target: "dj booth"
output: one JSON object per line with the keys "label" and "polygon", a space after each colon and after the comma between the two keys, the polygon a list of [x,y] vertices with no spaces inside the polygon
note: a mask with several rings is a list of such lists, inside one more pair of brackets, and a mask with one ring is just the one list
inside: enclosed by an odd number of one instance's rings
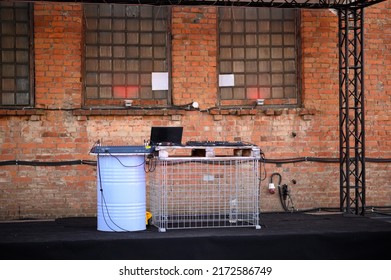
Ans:
{"label": "dj booth", "polygon": [[150,223],[158,228],[160,232],[173,229],[243,227],[253,227],[260,230],[259,215],[259,201],[260,167],[261,152],[258,147],[240,142],[207,141],[199,142],[192,141],[182,145],[134,146],[96,146],[91,149],[91,154],[97,155],[97,208],[98,230],[105,231],[136,231],[146,229],[147,218],[146,199],[146,176],[149,176],[149,192],[150,206],[148,210],[152,217]]}

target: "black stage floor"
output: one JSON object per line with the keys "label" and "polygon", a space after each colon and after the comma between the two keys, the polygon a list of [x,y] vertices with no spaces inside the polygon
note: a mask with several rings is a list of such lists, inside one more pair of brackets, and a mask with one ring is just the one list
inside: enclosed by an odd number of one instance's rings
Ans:
{"label": "black stage floor", "polygon": [[5,260],[107,260],[148,260],[152,259],[157,260],[210,260],[214,259],[225,260],[354,260],[391,260],[391,220],[389,216],[347,216],[339,214],[273,213],[261,214],[262,229],[248,228],[187,229],[177,230],[168,230],[164,233],[158,232],[155,227],[149,227],[144,231],[118,233],[96,231],[96,218],[66,218],[53,221],[20,221],[0,223],[0,259]]}

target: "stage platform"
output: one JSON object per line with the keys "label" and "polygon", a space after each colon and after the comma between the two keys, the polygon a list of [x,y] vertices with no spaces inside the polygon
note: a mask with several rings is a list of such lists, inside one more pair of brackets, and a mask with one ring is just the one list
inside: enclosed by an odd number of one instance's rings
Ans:
{"label": "stage platform", "polygon": [[382,215],[348,216],[338,213],[261,213],[261,229],[249,228],[184,229],[161,232],[151,225],[145,231],[114,233],[116,232],[101,232],[96,230],[96,218],[64,218],[51,221],[22,221],[0,222],[0,259],[7,260],[128,260],[136,259],[141,260],[198,260],[218,259],[223,260],[334,260],[391,260],[391,217]]}

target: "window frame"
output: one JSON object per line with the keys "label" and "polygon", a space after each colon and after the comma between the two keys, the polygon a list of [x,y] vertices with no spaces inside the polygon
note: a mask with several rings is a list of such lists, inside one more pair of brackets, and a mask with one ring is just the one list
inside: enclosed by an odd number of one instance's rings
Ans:
{"label": "window frame", "polygon": [[[294,55],[296,78],[295,76],[296,97],[288,98],[287,97],[281,98],[265,98],[259,97],[259,99],[264,99],[264,106],[273,107],[294,107],[292,108],[300,107],[302,103],[301,95],[302,89],[301,75],[302,67],[302,58],[301,53],[302,49],[301,40],[301,11],[297,9],[292,9],[294,14],[294,19],[295,23],[294,27],[295,41],[294,45],[295,57]],[[249,99],[247,93],[248,85],[245,81],[243,86],[244,92],[244,98],[236,98],[226,99],[222,98],[222,91],[225,88],[218,85],[218,105],[224,107],[255,107],[257,98]],[[217,69],[218,67],[217,76],[218,74],[217,81],[220,75],[229,74],[235,74],[233,70],[232,73],[222,73],[221,71],[220,62],[225,59],[221,59],[221,34],[220,29],[217,25],[218,43],[217,48]],[[220,15],[220,9],[249,9],[242,7],[218,7],[218,25],[221,23]],[[270,9],[271,12],[276,9],[270,8],[260,7],[256,9]],[[233,50],[234,46],[233,42],[231,41],[230,49]],[[236,84],[236,76],[235,78],[235,84],[232,88],[239,88]],[[260,45],[259,42],[255,47],[259,50]],[[230,32],[224,34],[236,34],[231,30]],[[232,55],[231,62],[236,61]],[[258,56],[257,63],[261,61]],[[246,71],[239,73],[245,75]],[[284,23],[284,19],[282,19],[282,26]],[[272,75],[271,70],[269,68],[270,75]],[[246,24],[246,19],[242,21]],[[273,34],[270,30],[268,34]],[[284,71],[280,73],[284,75]],[[282,31],[281,35],[285,34]],[[263,73],[258,71],[257,73]],[[258,32],[257,34],[262,34]]]}
{"label": "window frame", "polygon": [[[0,109],[18,109],[33,108],[35,105],[35,78],[34,43],[34,4],[30,3],[6,2],[2,2],[0,5],[5,5],[12,6],[15,14],[15,7],[22,5],[26,5],[28,19],[27,24],[28,32],[27,30],[28,50],[28,61],[26,65],[28,64],[28,75],[27,75],[29,83],[28,88],[28,93],[29,101],[24,104],[17,104],[15,101],[14,104],[2,104],[2,101],[0,99]],[[2,71],[2,67],[0,67],[0,78],[3,78]],[[17,75],[12,76],[16,82]],[[15,45],[13,49],[15,53],[17,49]],[[15,60],[14,65],[15,66],[18,64]],[[2,92],[0,92],[0,98],[2,98]],[[0,85],[0,90],[2,90],[2,85]],[[0,18],[0,24],[3,22]],[[15,95],[18,92],[15,90]],[[13,23],[16,23],[15,19]],[[2,47],[0,51],[3,51]],[[15,88],[16,90],[16,83]]]}
{"label": "window frame", "polygon": [[[171,22],[171,15],[172,11],[170,7],[165,7],[167,16],[166,20],[165,41],[165,56],[161,60],[167,70],[169,78],[168,85],[168,89],[163,97],[155,98],[155,94],[161,94],[152,92],[152,81],[151,83],[150,90],[151,98],[143,98],[138,92],[138,98],[124,96],[122,97],[115,98],[114,93],[114,74],[115,72],[112,68],[109,72],[112,78],[111,85],[111,98],[102,98],[98,96],[97,98],[89,98],[87,91],[87,53],[87,40],[86,42],[87,31],[86,27],[87,17],[85,13],[85,5],[110,5],[114,11],[114,6],[129,7],[143,8],[143,5],[131,5],[109,4],[83,4],[83,54],[82,63],[83,105],[84,108],[89,108],[120,107],[124,107],[124,100],[129,99],[133,101],[132,106],[151,107],[155,107],[157,108],[170,106],[172,97],[171,88],[171,44],[170,36]],[[152,72],[147,72],[140,71],[136,72],[139,78],[137,86],[140,86],[140,75],[149,75],[152,77],[153,72],[163,72],[161,71],[154,71],[154,66],[152,66]],[[130,31],[126,27],[121,31],[117,31],[120,33],[125,34],[125,42],[123,43],[123,47],[132,46],[127,44],[126,33]],[[115,20],[116,16],[112,13],[110,17],[102,17],[105,19]],[[156,57],[152,54],[151,58],[145,60],[153,63]],[[128,75],[127,66],[125,66],[125,70],[119,72],[124,75]],[[113,64],[115,59],[113,53],[109,61]],[[159,44],[152,43],[149,47],[159,46]],[[102,46],[102,43],[97,42],[95,46],[97,47]],[[127,83],[126,86],[126,93],[131,85]],[[149,32],[140,32],[140,28],[137,34],[146,34]],[[96,18],[98,22],[102,18],[98,15]],[[149,6],[155,9],[159,9],[161,7]],[[111,42],[111,47],[115,46],[114,42]],[[125,54],[124,60],[128,59],[125,52]],[[97,88],[101,86],[98,81]],[[142,19],[141,14],[137,19]],[[156,22],[154,20],[152,24],[153,26]],[[96,33],[100,32],[98,27]],[[119,19],[125,19],[128,17],[124,17]],[[164,32],[156,31],[158,33],[163,33]],[[142,59],[138,58],[139,63]],[[95,72],[99,75],[100,71]],[[141,46],[139,42],[137,46]]]}

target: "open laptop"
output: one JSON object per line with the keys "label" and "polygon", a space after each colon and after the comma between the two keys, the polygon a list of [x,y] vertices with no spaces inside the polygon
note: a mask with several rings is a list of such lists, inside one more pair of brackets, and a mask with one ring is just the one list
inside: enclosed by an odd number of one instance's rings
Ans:
{"label": "open laptop", "polygon": [[150,145],[153,146],[180,146],[182,141],[183,127],[152,127],[151,130],[150,141]]}

